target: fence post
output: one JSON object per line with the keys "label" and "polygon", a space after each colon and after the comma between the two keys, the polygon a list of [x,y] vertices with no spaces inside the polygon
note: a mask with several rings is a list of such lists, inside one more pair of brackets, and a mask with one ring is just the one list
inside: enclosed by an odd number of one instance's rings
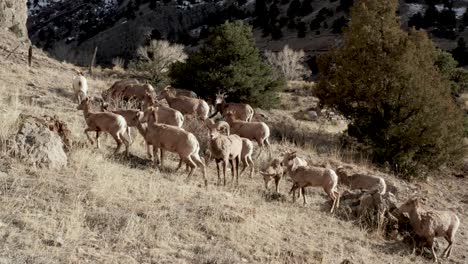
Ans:
{"label": "fence post", "polygon": [[32,45],[30,45],[28,52],[28,66],[31,67],[32,65],[33,49]]}
{"label": "fence post", "polygon": [[89,67],[89,74],[93,75],[91,74],[93,74],[93,69],[95,62],[96,57],[98,49],[97,45],[94,50],[94,51]]}

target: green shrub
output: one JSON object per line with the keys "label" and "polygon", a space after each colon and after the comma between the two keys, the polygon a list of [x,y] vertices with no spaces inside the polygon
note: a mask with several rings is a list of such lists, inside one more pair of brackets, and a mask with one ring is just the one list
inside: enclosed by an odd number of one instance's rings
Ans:
{"label": "green shrub", "polygon": [[397,172],[413,176],[425,177],[428,171],[436,169],[442,165],[459,162],[463,152],[462,146],[463,122],[461,112],[450,96],[450,82],[444,78],[435,65],[434,56],[435,47],[424,32],[414,31],[406,32],[401,29],[396,14],[398,0],[358,0],[352,10],[350,27],[345,31],[343,46],[319,58],[321,76],[315,93],[323,104],[336,109],[351,121],[347,133],[371,147],[374,161],[380,163],[388,162]]}
{"label": "green shrub", "polygon": [[191,55],[185,63],[180,62],[172,65],[169,74],[174,86],[189,88],[197,93],[200,97],[213,99],[216,93],[220,91],[227,92],[230,101],[250,103],[252,106],[268,108],[280,102],[278,92],[285,87],[284,77],[275,73],[271,67],[260,60],[259,52],[255,45],[251,27],[239,21],[235,22],[227,22],[215,29],[213,33],[199,50]]}

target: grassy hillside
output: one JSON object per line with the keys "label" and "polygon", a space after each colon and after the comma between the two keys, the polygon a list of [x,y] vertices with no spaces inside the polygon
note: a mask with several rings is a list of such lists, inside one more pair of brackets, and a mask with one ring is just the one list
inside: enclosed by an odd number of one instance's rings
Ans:
{"label": "grassy hillside", "polygon": [[[29,167],[10,155],[5,147],[0,149],[0,263],[426,263],[429,259],[411,254],[411,249],[400,241],[385,241],[378,233],[369,232],[351,221],[342,220],[328,213],[330,203],[321,189],[308,189],[309,204],[304,207],[300,201],[293,204],[287,192],[292,184],[286,180],[281,182],[279,198],[263,188],[263,181],[257,172],[254,178],[241,177],[239,186],[216,187],[216,169],[212,162],[208,170],[209,188],[204,189],[199,170],[190,182],[185,182],[185,172],[173,173],[178,159],[171,155],[166,170],[156,172],[147,160],[141,136],[137,135],[129,158],[111,156],[115,144],[109,136],[99,151],[90,146],[74,148],[69,157],[69,166],[62,170],[51,170]],[[38,51],[31,69],[26,66],[26,45],[21,47],[7,59],[0,60],[0,137],[1,145],[17,131],[16,117],[21,113],[40,115],[56,115],[70,126],[74,141],[85,142],[83,113],[76,110],[71,94],[72,65],[55,61]],[[286,93],[281,108],[263,113],[274,130],[273,152],[277,157],[283,150],[296,149],[312,163],[321,163],[328,160],[352,162],[370,170],[374,169],[364,158],[354,159],[338,147],[337,134],[344,129],[343,123],[332,124],[328,122],[318,124],[304,121],[297,121],[291,117],[294,112],[309,107],[313,98]],[[457,178],[447,173],[426,182],[408,184],[390,175],[386,175],[386,180],[397,186],[399,202],[416,193],[427,197],[429,206],[454,209],[462,221],[451,260],[445,263],[466,263],[468,256],[468,207],[467,178]],[[118,78],[122,78],[121,73],[98,70],[94,77],[88,77],[91,94],[96,96]],[[5,57],[17,44],[9,35],[1,32],[0,56]],[[263,156],[255,160],[257,169],[267,164],[267,157]],[[290,142],[295,137],[303,147],[295,147]],[[195,132],[200,135],[205,131],[199,128]],[[447,242],[440,240],[441,248]]]}

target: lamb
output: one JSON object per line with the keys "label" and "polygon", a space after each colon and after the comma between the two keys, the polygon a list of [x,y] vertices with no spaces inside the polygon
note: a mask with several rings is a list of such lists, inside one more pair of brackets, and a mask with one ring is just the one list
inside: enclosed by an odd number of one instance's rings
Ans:
{"label": "lamb", "polygon": [[[240,158],[241,156],[243,143],[241,138],[237,135],[230,135],[229,126],[226,122],[213,123],[215,122],[208,118],[205,122],[206,127],[208,128],[210,137],[209,148],[211,155],[211,157],[215,159],[216,163],[217,170],[218,176],[218,185],[221,180],[220,176],[219,163],[223,161],[223,185],[226,186],[226,173],[228,161],[229,161],[231,165],[232,177],[232,182],[234,179],[234,175],[236,172],[236,184],[238,184],[239,170],[238,172]],[[227,135],[220,134],[220,130],[224,127],[227,131]],[[235,168],[233,161],[235,161],[236,165]]]}
{"label": "lamb", "polygon": [[80,103],[81,105],[82,100],[87,97],[87,93],[88,89],[87,81],[82,72],[80,71],[76,71],[78,75],[74,77],[72,84],[75,97],[79,105]]}
{"label": "lamb", "polygon": [[252,118],[253,118],[254,112],[253,108],[248,104],[238,103],[226,103],[225,98],[226,100],[227,96],[225,93],[218,93],[217,95],[216,93],[216,98],[215,102],[216,110],[210,117],[211,118],[215,116],[218,112],[221,112],[221,115],[225,116],[227,112],[231,111],[232,112],[233,112],[237,120],[245,121],[247,122],[251,122]]}
{"label": "lamb", "polygon": [[[334,209],[339,207],[339,203],[340,195],[338,191],[337,192],[338,177],[335,172],[331,169],[309,166],[298,166],[294,161],[295,156],[295,152],[290,153],[292,154],[286,156],[282,162],[286,167],[287,172],[292,180],[293,181],[293,185],[290,192],[294,192],[296,189],[300,188],[303,196],[304,204],[306,204],[305,187],[311,186],[313,187],[317,187],[321,186],[331,199],[333,203],[331,208],[330,213],[333,213]],[[295,198],[293,195],[293,202],[295,202]]]}
{"label": "lamb", "polygon": [[281,179],[284,174],[284,170],[280,159],[274,159],[271,163],[269,167],[264,171],[260,171],[260,173],[263,177],[265,185],[265,189],[268,189],[268,185],[270,181],[274,180],[275,182],[275,189],[278,194],[279,192],[279,183]]}
{"label": "lamb", "polygon": [[[147,109],[145,116],[148,126],[146,130],[145,139],[148,145],[153,145],[153,153],[155,158],[154,163],[156,168],[159,162],[157,155],[158,148],[161,148],[161,156],[160,167],[163,167],[164,156],[163,155],[163,149],[178,154],[181,160],[176,171],[181,168],[182,162],[184,162],[191,168],[187,177],[188,181],[196,169],[196,168],[201,167],[205,186],[207,186],[206,171],[205,163],[202,160],[199,155],[200,147],[199,143],[195,136],[191,133],[186,131],[179,127],[158,123],[157,108],[155,106],[153,110],[152,108]],[[142,112],[140,113],[140,121]]]}
{"label": "lamb", "polygon": [[179,111],[185,115],[191,115],[196,117],[202,120],[207,120],[209,112],[209,107],[205,100],[192,98],[184,96],[176,97],[173,92],[169,87],[165,87],[158,98],[158,100],[166,99],[166,100],[170,107]]}
{"label": "lamb", "polygon": [[233,112],[229,111],[226,115],[226,122],[230,125],[232,133],[248,139],[257,142],[260,147],[260,150],[256,157],[258,158],[262,152],[265,146],[268,150],[270,158],[271,154],[270,144],[268,140],[270,134],[270,130],[268,126],[263,122],[249,122],[237,120]]}
{"label": "lamb", "polygon": [[376,190],[382,195],[386,194],[387,186],[385,181],[382,177],[370,175],[356,173],[349,176],[345,171],[344,167],[339,167],[336,172],[339,178],[340,183],[347,186],[352,190],[358,189],[362,189],[372,191]]}
{"label": "lamb", "polygon": [[117,144],[114,154],[118,153],[120,149],[123,141],[126,147],[126,155],[128,155],[129,147],[129,141],[125,137],[125,132],[129,133],[128,127],[124,117],[113,113],[105,112],[99,112],[95,113],[90,111],[89,102],[89,98],[87,97],[78,105],[77,110],[83,110],[84,116],[88,127],[85,129],[85,133],[89,141],[93,144],[93,142],[89,135],[90,131],[96,131],[96,138],[97,148],[100,148],[99,139],[100,132],[108,132],[113,137]]}
{"label": "lamb", "polygon": [[424,237],[427,241],[427,246],[430,247],[435,261],[435,262],[439,261],[435,253],[434,244],[434,237],[443,237],[447,240],[449,244],[441,256],[449,258],[453,247],[454,238],[460,224],[460,220],[456,214],[450,211],[427,211],[422,208],[419,198],[412,198],[399,207],[399,211],[402,213],[409,213],[410,223],[417,235]]}
{"label": "lamb", "polygon": [[[302,166],[306,166],[308,165],[307,161],[302,158],[297,156],[296,152],[287,151],[283,156],[283,160],[289,158],[285,158],[290,155],[293,163],[296,164],[296,167]],[[294,189],[293,194],[293,199],[295,199],[296,193]],[[280,166],[284,166],[285,165],[281,162]],[[299,191],[298,196],[299,197],[300,197],[301,193]]]}

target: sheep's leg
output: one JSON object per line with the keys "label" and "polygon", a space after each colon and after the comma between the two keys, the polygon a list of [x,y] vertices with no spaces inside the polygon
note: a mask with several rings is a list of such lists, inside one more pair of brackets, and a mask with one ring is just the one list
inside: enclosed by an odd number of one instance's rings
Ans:
{"label": "sheep's leg", "polygon": [[231,183],[235,182],[234,181],[235,168],[234,167],[234,160],[232,159],[230,159],[229,162],[231,166],[231,172],[232,176],[231,179]]}
{"label": "sheep's leg", "polygon": [[152,159],[153,161],[153,156],[151,152],[151,145],[147,143],[146,142],[146,147],[147,155],[151,161]]}
{"label": "sheep's leg", "polygon": [[92,146],[93,144],[94,146],[94,143],[89,134],[90,131],[95,131],[89,128],[86,128],[84,132],[85,132],[86,135]]}
{"label": "sheep's leg", "polygon": [[293,192],[293,203],[295,203],[295,191],[298,187],[299,186],[295,183],[294,183],[289,193]]}
{"label": "sheep's leg", "polygon": [[131,143],[130,143],[128,139],[127,141],[127,139],[122,133],[121,137],[121,141],[122,140],[125,146],[125,154],[128,158],[129,152],[129,147]]}
{"label": "sheep's leg", "polygon": [[184,159],[185,163],[189,165],[191,169],[186,179],[188,181],[189,181],[195,170],[197,166],[196,165],[192,160],[190,156],[189,156]]}
{"label": "sheep's leg", "polygon": [[340,202],[340,193],[338,191],[334,191],[334,192],[336,199],[336,203],[335,208],[339,208]]}
{"label": "sheep's leg", "polygon": [[164,160],[164,151],[161,147],[160,152],[160,167],[163,168],[164,168],[163,164]]}
{"label": "sheep's leg", "polygon": [[447,236],[443,237],[446,239],[449,244],[447,247],[444,251],[442,255],[442,257],[450,258],[449,257],[452,249],[453,243],[453,239],[451,237]]}
{"label": "sheep's leg", "polygon": [[239,175],[239,169],[240,157],[236,157],[236,161],[235,159],[236,165],[236,186],[238,185]]}
{"label": "sheep's leg", "polygon": [[332,205],[330,211],[330,213],[334,213],[333,212],[336,206],[337,201],[337,197],[335,196],[335,192],[331,190],[325,189],[324,189],[325,191],[328,195],[332,201]]}
{"label": "sheep's leg", "polygon": [[438,260],[437,256],[435,252],[435,248],[434,237],[427,239],[427,242],[431,249],[433,257],[435,262],[438,262]]}
{"label": "sheep's leg", "polygon": [[117,146],[114,152],[114,154],[116,154],[120,151],[122,144],[122,140],[120,139],[118,134],[113,134],[112,132],[111,136],[113,137],[117,144]]}
{"label": "sheep's leg", "polygon": [[128,125],[127,129],[127,133],[128,141],[130,145],[133,144],[133,139],[132,139],[130,127]]}
{"label": "sheep's leg", "polygon": [[250,178],[252,178],[254,173],[255,168],[254,167],[254,163],[251,157],[252,156],[248,156],[247,160],[248,160],[250,168]]}
{"label": "sheep's leg", "polygon": [[223,178],[224,176],[223,181],[223,185],[226,186],[226,177],[227,163],[228,163],[226,158],[224,161],[223,159]]}
{"label": "sheep's leg", "polygon": [[217,170],[218,180],[217,185],[220,185],[221,184],[220,171],[219,164],[218,160],[215,160]]}
{"label": "sheep's leg", "polygon": [[303,204],[306,205],[307,204],[306,200],[305,189],[304,187],[301,187],[301,191],[303,198]]}
{"label": "sheep's leg", "polygon": [[100,147],[99,137],[100,135],[100,131],[96,131],[96,143],[98,150]]}
{"label": "sheep's leg", "polygon": [[205,186],[206,188],[208,184],[207,185],[206,171],[206,167],[204,163],[201,158],[197,155],[193,155],[193,159],[197,166],[198,166],[202,169],[202,173]]}
{"label": "sheep's leg", "polygon": [[[183,161],[181,157],[178,164],[178,165],[175,171],[176,172],[180,169],[183,163]],[[187,167],[188,167],[187,163],[186,166]]]}
{"label": "sheep's leg", "polygon": [[275,180],[275,187],[276,193],[279,193],[279,185],[280,179],[281,178],[277,177],[273,180]]}
{"label": "sheep's leg", "polygon": [[155,169],[157,169],[159,164],[158,147],[157,149],[154,145],[153,147],[153,162]]}
{"label": "sheep's leg", "polygon": [[249,165],[247,159],[246,155],[245,157],[243,157],[241,158],[242,164],[243,166],[241,171],[240,174],[242,176],[245,170]]}

